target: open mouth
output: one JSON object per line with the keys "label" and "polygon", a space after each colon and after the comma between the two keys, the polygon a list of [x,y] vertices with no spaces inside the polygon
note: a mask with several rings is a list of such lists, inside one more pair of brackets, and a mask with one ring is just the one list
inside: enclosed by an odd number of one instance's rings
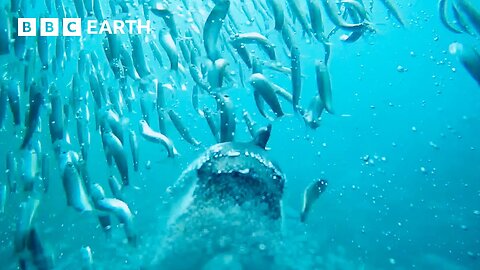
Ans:
{"label": "open mouth", "polygon": [[[240,162],[231,157],[226,160],[215,160],[215,162],[209,161],[199,168],[197,172],[199,179],[194,195],[196,199],[200,199],[211,205],[213,200],[219,208],[228,207],[234,205],[238,205],[244,207],[248,206],[256,209],[260,209],[273,218],[277,220],[280,216],[280,204],[283,192],[284,180],[282,176],[277,174],[274,169],[262,164],[255,159],[250,158],[243,162],[243,167],[233,165]],[[218,164],[223,164],[226,166],[222,166]]]}

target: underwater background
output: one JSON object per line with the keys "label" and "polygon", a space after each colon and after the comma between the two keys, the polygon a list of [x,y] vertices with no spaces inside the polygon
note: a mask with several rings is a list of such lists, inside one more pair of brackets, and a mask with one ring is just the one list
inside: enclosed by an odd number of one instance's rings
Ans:
{"label": "underwater background", "polygon": [[[319,129],[311,130],[293,112],[289,104],[283,103],[287,115],[274,120],[272,132],[268,145],[270,154],[287,176],[283,205],[283,229],[287,245],[284,255],[296,269],[480,269],[480,89],[476,82],[448,50],[451,43],[478,44],[478,38],[449,32],[439,21],[436,1],[396,0],[407,24],[405,28],[396,27],[380,3],[375,3],[373,12],[376,31],[352,44],[343,43],[335,36],[331,38],[332,52],[329,65],[335,114],[324,113]],[[112,239],[106,239],[93,213],[79,213],[66,205],[64,193],[56,162],[50,164],[51,177],[49,191],[42,195],[35,221],[44,241],[54,252],[56,269],[79,269],[82,246],[91,246],[95,269],[138,269],[153,258],[162,237],[163,228],[159,225],[167,216],[165,190],[174,183],[184,169],[209,146],[216,143],[203,119],[196,114],[191,103],[191,90],[193,82],[189,76],[174,76],[176,85],[187,85],[183,91],[180,86],[166,93],[167,104],[176,110],[197,140],[203,142],[199,148],[184,142],[169,121],[166,126],[181,156],[168,160],[162,148],[140,139],[140,171],[130,173],[131,189],[126,190],[124,195],[134,216],[140,244],[134,248],[125,242],[123,230],[114,227]],[[17,269],[18,259],[13,250],[14,231],[19,214],[19,205],[26,197],[20,192],[8,195],[4,213],[0,214],[0,269]],[[302,101],[305,105],[316,92],[314,60],[323,58],[323,50],[318,43],[303,42],[302,32],[297,32],[301,54],[303,81]],[[92,120],[91,127],[92,137],[89,159],[91,178],[106,188],[109,175],[116,170],[107,166],[101,140]],[[310,182],[318,178],[328,179],[328,188],[315,204],[305,225],[298,221],[303,191]],[[229,91],[239,120],[246,109],[259,124],[269,123],[260,116],[254,102],[251,87],[233,87]],[[22,141],[21,133],[9,123],[0,133],[0,157],[4,158],[9,151],[17,152]],[[48,134],[48,120],[41,122],[43,132],[38,134],[43,150],[53,155],[53,147]],[[68,85],[73,65],[66,64],[65,73],[52,75],[59,89]],[[102,55],[104,50],[96,44],[104,37],[91,37],[83,46]],[[251,141],[245,124],[238,124],[235,141]],[[274,82],[289,89],[291,84],[289,76],[273,74]],[[157,68],[155,72],[161,82],[168,82],[170,74],[166,68]],[[141,120],[137,103],[135,113],[129,113],[128,126]],[[4,183],[6,166],[4,160],[0,164],[1,179]],[[177,22],[178,29],[186,28],[186,23]],[[28,105],[28,96],[23,94],[24,103]],[[157,64],[147,56],[149,65]],[[10,57],[1,61],[15,62]],[[157,119],[152,126],[157,129]]]}

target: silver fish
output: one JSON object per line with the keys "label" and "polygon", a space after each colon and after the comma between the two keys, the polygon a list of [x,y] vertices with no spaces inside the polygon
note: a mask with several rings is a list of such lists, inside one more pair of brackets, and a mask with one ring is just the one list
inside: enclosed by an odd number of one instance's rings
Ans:
{"label": "silver fish", "polygon": [[82,264],[81,269],[84,270],[92,270],[94,269],[93,262],[93,258],[92,251],[90,247],[91,246],[83,246],[80,251]]}
{"label": "silver fish", "polygon": [[203,108],[203,110],[204,116],[206,120],[210,130],[215,139],[215,142],[219,142],[220,140],[219,135],[218,126],[213,115],[212,116],[213,112],[207,107]]}
{"label": "silver fish", "polygon": [[49,63],[50,63],[49,48],[50,44],[49,43],[49,37],[47,36],[38,36],[37,39],[37,47],[40,60],[42,65],[42,69],[48,69]]}
{"label": "silver fish", "polygon": [[40,177],[42,181],[42,185],[43,187],[44,193],[47,193],[49,189],[50,183],[50,158],[48,154],[49,153],[43,153],[41,159],[41,175]]}
{"label": "silver fish", "polygon": [[14,151],[8,151],[6,155],[6,178],[10,193],[16,193],[17,191],[17,186],[18,168],[18,164],[13,152]]}
{"label": "silver fish", "polygon": [[25,202],[20,203],[20,213],[16,224],[16,228],[14,236],[14,249],[17,254],[25,250],[26,246],[26,242],[28,237],[28,233],[29,233],[32,227],[32,223],[36,213],[39,203],[39,199],[32,197],[28,197]]}
{"label": "silver fish", "polygon": [[5,213],[5,209],[7,198],[7,185],[0,183],[0,214],[1,214]]}
{"label": "silver fish", "polygon": [[43,106],[44,100],[43,94],[41,92],[37,92],[34,96],[30,103],[30,107],[28,119],[28,124],[27,128],[25,132],[24,138],[22,143],[20,149],[25,149],[25,148],[30,142],[34,134],[34,133],[38,128],[40,122],[40,118],[41,110]]}
{"label": "silver fish", "polygon": [[179,62],[179,57],[177,48],[175,43],[174,40],[171,35],[168,31],[163,30],[159,32],[159,40],[161,45],[164,49],[165,50],[170,61],[170,69],[173,70],[178,70]]}
{"label": "silver fish", "polygon": [[267,4],[270,9],[271,9],[274,16],[275,21],[275,25],[274,29],[281,32],[284,25],[285,19],[284,8],[281,0],[266,0]]}
{"label": "silver fish", "polygon": [[287,2],[293,15],[297,18],[305,34],[309,36],[311,35],[312,31],[309,24],[308,23],[305,11],[307,9],[299,3],[298,0],[287,0]]}
{"label": "silver fish", "polygon": [[169,10],[165,4],[160,2],[161,1],[150,1],[151,3],[151,9],[150,9],[153,14],[162,18],[169,29],[169,31],[173,39],[173,40],[177,40],[178,36],[177,27],[175,21],[175,15]]}
{"label": "silver fish", "polygon": [[90,202],[82,180],[75,164],[71,162],[67,162],[64,166],[62,173],[62,180],[65,193],[67,201],[67,205],[72,207],[76,210],[80,212],[89,211],[93,210],[92,206]]}
{"label": "silver fish", "polygon": [[55,84],[52,84],[50,88],[50,94],[51,112],[49,118],[49,122],[50,134],[52,143],[56,141],[64,138],[64,121],[63,106],[62,97],[60,96],[60,92],[56,88]]}
{"label": "silver fish", "polygon": [[41,240],[37,231],[33,225],[29,232],[26,240],[26,244],[27,248],[32,256],[32,261],[37,269],[45,270],[54,269],[54,256],[52,252],[47,248]]}
{"label": "silver fish", "polygon": [[193,137],[192,136],[186,126],[183,124],[181,116],[180,116],[174,111],[169,109],[168,114],[173,124],[177,130],[181,135],[183,139],[189,143],[194,146],[198,146],[201,144],[198,140]]}
{"label": "silver fish", "polygon": [[129,143],[131,151],[133,162],[134,171],[138,171],[139,167],[139,145],[137,136],[135,131],[133,130],[129,130]]}
{"label": "silver fish", "polygon": [[130,35],[130,40],[132,47],[132,57],[135,68],[140,77],[143,78],[151,74],[151,72],[146,62],[145,54],[143,49],[141,37],[140,35]]}
{"label": "silver fish", "polygon": [[224,80],[225,75],[227,66],[228,67],[229,63],[223,58],[218,58],[220,59],[215,60],[208,73],[208,80],[211,88],[215,89],[216,88],[221,88]]}
{"label": "silver fish", "polygon": [[147,122],[144,120],[140,120],[139,124],[141,136],[144,138],[148,141],[156,143],[160,143],[164,146],[168,153],[168,157],[173,158],[179,155],[178,152],[173,143],[169,138],[161,133],[155,131],[151,129]]}
{"label": "silver fish", "polygon": [[15,126],[19,126],[21,123],[21,113],[20,92],[20,85],[19,81],[13,80],[11,80],[2,85],[3,92],[4,91],[6,91],[8,98],[9,106],[12,113],[13,118],[13,122]]}
{"label": "silver fish", "polygon": [[214,7],[210,13],[206,21],[204,26],[203,37],[205,50],[208,58],[212,61],[214,61],[221,57],[217,47],[219,33],[230,7],[230,0],[219,0]]}
{"label": "silver fish", "polygon": [[155,41],[150,41],[149,44],[153,55],[155,60],[156,60],[161,67],[163,67],[163,61],[162,56],[160,50],[158,46]]}
{"label": "silver fish", "polygon": [[94,14],[94,9],[93,11],[94,5],[94,0],[83,0],[83,4],[87,13],[87,16],[93,16]]}
{"label": "silver fish", "polygon": [[462,64],[468,72],[476,81],[480,87],[480,54],[478,50],[472,47],[467,47],[460,43],[454,43],[449,46],[450,53],[457,56]]}
{"label": "silver fish", "polygon": [[8,95],[7,91],[2,84],[0,88],[0,130],[5,130],[5,122],[7,114],[8,100]]}
{"label": "silver fish", "polygon": [[292,85],[292,95],[293,101],[292,103],[294,111],[297,111],[297,107],[299,106],[299,101],[301,96],[302,88],[301,67],[300,56],[300,52],[298,47],[297,46],[293,46],[291,50],[291,59],[292,79],[291,77]]}
{"label": "silver fish", "polygon": [[381,1],[388,11],[400,24],[400,25],[404,27],[405,25],[405,23],[398,9],[393,0],[381,0]]}
{"label": "silver fish", "polygon": [[261,46],[261,47],[267,54],[271,60],[276,60],[275,45],[269,41],[266,37],[261,34],[257,32],[250,32],[246,33],[241,33],[237,34],[232,37],[231,42],[234,47],[238,47],[242,44],[248,44],[255,43]]}
{"label": "silver fish", "polygon": [[366,27],[367,22],[355,23],[349,23],[347,22],[339,15],[337,6],[335,0],[321,0],[324,7],[324,9],[332,23],[336,25],[338,28],[343,29],[349,31],[356,31],[361,30],[365,27]]}
{"label": "silver fish", "polygon": [[7,14],[7,9],[2,7],[0,11],[0,55],[5,55],[9,53],[10,52],[11,34],[11,22],[8,15]]}
{"label": "silver fish", "polygon": [[284,115],[280,104],[276,94],[272,85],[264,75],[260,73],[256,73],[251,75],[250,79],[250,83],[253,87],[255,89],[254,93],[257,103],[257,107],[260,106],[260,110],[262,113],[262,109],[260,103],[261,102],[260,97],[265,100],[277,117],[280,117]]}
{"label": "silver fish", "polygon": [[252,118],[249,113],[245,110],[244,110],[243,114],[243,118],[249,132],[252,137],[253,139],[257,130],[257,125],[255,121]]}
{"label": "silver fish", "polygon": [[319,197],[325,190],[327,188],[328,182],[325,180],[323,180],[319,179],[321,180],[316,180],[305,189],[304,194],[303,200],[303,204],[300,217],[301,222],[305,222],[308,215],[310,211],[312,206]]}
{"label": "silver fish", "polygon": [[108,153],[112,156],[119,171],[124,185],[129,185],[129,174],[128,165],[124,148],[121,141],[113,134],[111,130],[104,131],[103,130],[102,134],[103,139],[106,145],[106,149]]}
{"label": "silver fish", "polygon": [[122,191],[123,187],[122,185],[114,175],[111,175],[108,179],[109,186],[112,193],[114,197],[120,200],[124,200]]}
{"label": "silver fish", "polygon": [[236,118],[234,110],[234,106],[232,101],[229,95],[220,93],[215,95],[215,97],[217,104],[217,109],[220,115],[220,142],[230,142],[234,140],[236,127]]}
{"label": "silver fish", "polygon": [[330,75],[327,67],[322,61],[318,60],[315,63],[316,77],[318,93],[325,107],[325,108],[329,113],[334,114],[334,112],[332,104],[332,95]]}
{"label": "silver fish", "polygon": [[456,1],[458,7],[465,15],[471,23],[475,29],[478,35],[480,35],[480,8],[478,8],[478,5],[474,5],[471,1],[467,0],[460,0]]}
{"label": "silver fish", "polygon": [[135,245],[137,241],[137,237],[134,226],[133,221],[133,215],[130,210],[127,204],[119,199],[111,198],[106,198],[99,200],[95,201],[95,205],[97,209],[108,212],[116,216],[123,225],[127,236],[127,238],[130,244]]}
{"label": "silver fish", "polygon": [[134,80],[138,80],[139,78],[139,76],[135,68],[135,66],[132,58],[130,54],[125,47],[125,45],[124,44],[121,48],[121,61],[124,67],[125,71],[125,72],[128,76]]}

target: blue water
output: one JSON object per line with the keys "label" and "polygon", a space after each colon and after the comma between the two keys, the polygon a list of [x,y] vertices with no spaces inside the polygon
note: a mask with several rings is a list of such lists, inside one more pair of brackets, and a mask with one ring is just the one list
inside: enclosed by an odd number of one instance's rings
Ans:
{"label": "blue water", "polygon": [[[335,34],[332,38],[332,54],[329,66],[336,115],[324,114],[318,130],[309,130],[300,118],[292,114],[291,105],[281,101],[287,116],[274,120],[272,134],[268,143],[269,151],[288,178],[283,199],[285,241],[292,244],[281,254],[297,269],[480,269],[480,89],[455,56],[448,53],[450,43],[478,44],[478,38],[450,33],[440,22],[435,1],[396,0],[408,24],[405,28],[398,28],[380,3],[375,3],[373,17],[377,33],[369,35],[352,44],[342,43]],[[58,167],[52,160],[50,190],[43,195],[35,220],[43,241],[53,250],[57,269],[79,269],[81,246],[91,246],[97,269],[136,269],[150,262],[158,251],[165,228],[160,225],[168,215],[165,189],[174,183],[184,169],[209,146],[215,142],[205,121],[194,112],[191,103],[191,87],[193,83],[189,75],[176,77],[165,68],[154,67],[155,75],[163,82],[168,82],[168,76],[173,75],[177,84],[187,84],[187,90],[176,89],[166,93],[167,106],[181,115],[191,132],[203,144],[198,149],[183,141],[171,122],[166,123],[169,134],[181,155],[175,159],[168,159],[161,146],[153,145],[140,138],[140,172],[130,174],[133,187],[125,190],[125,197],[134,215],[140,243],[137,248],[127,245],[122,227],[114,226],[112,239],[106,239],[94,214],[77,212],[67,206]],[[5,213],[0,214],[0,269],[17,269],[18,254],[13,253],[13,237],[20,204],[28,195],[21,193],[8,195]],[[317,43],[307,44],[300,31],[296,35],[299,42],[304,79],[301,103],[305,106],[316,92],[314,60],[323,58],[323,48]],[[230,90],[237,116],[236,141],[247,141],[251,139],[241,118],[241,110],[247,110],[259,124],[269,123],[258,113],[251,88],[235,88]],[[92,139],[89,164],[91,176],[109,192],[107,180],[110,173],[118,174],[117,170],[108,168],[103,151],[101,137],[91,122]],[[306,225],[296,220],[301,207],[303,190],[315,179],[329,179],[328,189],[316,202]],[[4,158],[9,150],[17,153],[23,137],[19,131],[15,135],[9,113],[6,130],[0,132],[0,157]],[[44,151],[53,155],[48,128],[48,113],[45,109],[42,131],[38,136]],[[290,90],[290,78],[284,75],[268,71],[276,83]],[[67,67],[63,78],[58,78],[57,85],[68,95],[66,84],[71,67]],[[140,107],[137,101],[135,113],[128,115],[128,124],[137,127]],[[93,42],[87,44],[103,58],[103,50]],[[152,111],[153,128],[158,131],[156,113]],[[289,67],[289,59],[281,53],[280,61]],[[282,44],[275,32],[270,38],[277,44]],[[75,138],[75,121],[71,120],[72,138]],[[23,115],[29,97],[22,92],[24,102]],[[200,103],[215,106],[204,96]],[[150,66],[158,65],[151,57],[147,56]],[[1,161],[0,172],[5,171],[5,162]],[[398,66],[405,67],[405,72],[398,72]],[[178,30],[186,24],[178,21]],[[228,67],[236,71],[237,63]],[[252,31],[253,26],[241,26]],[[326,30],[333,26],[328,22]]]}

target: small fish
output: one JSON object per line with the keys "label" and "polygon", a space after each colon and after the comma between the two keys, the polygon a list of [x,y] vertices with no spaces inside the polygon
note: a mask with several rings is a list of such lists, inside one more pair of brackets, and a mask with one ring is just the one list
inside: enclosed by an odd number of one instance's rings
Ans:
{"label": "small fish", "polygon": [[67,162],[64,166],[62,173],[62,180],[65,193],[67,200],[67,205],[72,207],[79,212],[92,211],[93,209],[84,186],[84,184],[81,178],[77,168],[72,162]]}
{"label": "small fish", "polygon": [[7,198],[7,185],[3,184],[0,183],[0,214],[1,214],[5,213],[5,209]]}
{"label": "small fish", "polygon": [[121,142],[123,145],[124,139],[124,123],[118,114],[113,110],[111,106],[107,106],[101,109],[100,109],[98,113],[100,117],[100,120],[105,122],[115,135]]}
{"label": "small fish", "polygon": [[114,175],[111,175],[108,179],[109,186],[112,193],[114,197],[120,200],[124,200],[122,191],[123,187],[122,185]]}
{"label": "small fish", "polygon": [[249,113],[245,110],[244,110],[243,114],[243,118],[245,123],[252,138],[254,138],[257,130],[258,129],[257,126],[256,122],[253,120]]}
{"label": "small fish", "polygon": [[95,205],[98,210],[105,211],[110,213],[117,217],[120,223],[124,225],[125,232],[127,236],[128,242],[133,245],[137,245],[137,237],[134,226],[133,221],[133,215],[130,210],[127,204],[119,199],[111,198],[106,198],[99,200],[95,201]]}
{"label": "small fish", "polygon": [[56,52],[55,54],[57,65],[62,70],[64,70],[65,64],[66,55],[65,50],[65,37],[64,37],[60,35],[56,37],[56,45],[55,43],[56,48]]}
{"label": "small fish", "polygon": [[[147,64],[145,55],[142,43],[144,43],[145,42],[141,39],[141,35],[130,35],[130,40],[132,47],[132,57],[135,68],[137,72],[141,78],[145,78],[151,74],[151,72]],[[121,51],[120,49],[120,53],[121,55]]]}
{"label": "small fish", "polygon": [[254,93],[256,102],[259,107],[260,112],[265,116],[262,107],[261,103],[260,96],[268,104],[277,117],[282,117],[284,114],[274,89],[274,87],[262,73],[256,73],[251,75],[250,79],[250,83],[253,87],[255,89]]}
{"label": "small fish", "polygon": [[[87,13],[87,16],[93,16],[94,14],[94,9],[93,11],[94,5],[94,0],[83,0],[83,4]],[[78,1],[80,0],[76,0]]]}
{"label": "small fish", "polygon": [[303,30],[304,34],[308,35],[309,36],[311,35],[312,31],[309,24],[308,23],[305,11],[308,8],[306,8],[297,1],[299,0],[287,0],[287,2],[293,15],[297,18]]}
{"label": "small fish", "polygon": [[38,153],[33,147],[29,147],[31,148],[22,150],[22,174],[21,172],[23,187],[24,191],[29,192],[33,191],[37,178],[37,173],[39,170],[39,160]]}
{"label": "small fish", "polygon": [[134,80],[138,80],[139,78],[139,76],[135,68],[135,66],[132,57],[125,46],[126,45],[122,45],[121,48],[121,61],[124,67],[125,71],[125,72],[130,78]]}
{"label": "small fish", "polygon": [[452,10],[455,20],[456,24],[457,24],[461,31],[467,33],[471,35],[474,35],[471,30],[466,17],[465,19],[465,15],[461,13],[457,4],[458,3],[453,3],[452,6]]}
{"label": "small fish", "polygon": [[178,50],[174,40],[171,35],[170,32],[163,30],[162,29],[159,33],[159,41],[161,45],[164,49],[165,50],[170,61],[170,69],[175,71],[178,70],[179,64],[179,59]]}
{"label": "small fish", "polygon": [[302,90],[301,66],[300,57],[300,52],[298,47],[297,46],[293,46],[291,50],[291,66],[292,74],[291,78],[292,86],[292,95],[293,101],[292,103],[294,111],[298,110],[299,103]]}
{"label": "small fish", "polygon": [[242,60],[249,69],[252,68],[252,63],[250,58],[250,54],[248,50],[244,44],[240,43],[238,43],[236,47],[235,44],[231,44],[233,45],[237,53],[241,58]]}
{"label": "small fish", "polygon": [[40,201],[32,196],[30,196],[24,202],[20,203],[20,211],[19,216],[17,220],[16,227],[14,235],[14,249],[17,254],[25,250],[27,242],[28,235],[32,227],[32,223],[34,218]]}
{"label": "small fish", "polygon": [[109,214],[106,214],[102,213],[97,216],[99,223],[103,231],[106,235],[106,238],[109,239],[111,238],[112,224],[111,218]]}
{"label": "small fish", "polygon": [[219,58],[213,62],[213,64],[208,72],[208,81],[212,89],[221,88],[223,84],[224,78],[226,75],[226,69],[229,65],[228,61],[223,58]]}
{"label": "small fish", "polygon": [[32,256],[33,263],[37,269],[47,270],[48,269],[54,269],[54,258],[53,254],[44,244],[41,240],[35,227],[32,226],[28,234],[26,241],[26,245]]}
{"label": "small fish", "polygon": [[304,121],[305,121],[306,125],[312,129],[316,129],[320,126],[321,116],[325,108],[325,107],[319,95],[315,95],[310,102],[308,109],[304,112],[302,113]]}
{"label": "small fish", "polygon": [[176,25],[175,20],[175,16],[167,7],[167,6],[159,1],[151,1],[151,9],[150,9],[153,14],[162,18],[169,29],[169,31],[173,40],[177,40],[178,36],[177,26]]}
{"label": "small fish", "polygon": [[49,153],[43,153],[41,159],[41,178],[44,191],[44,193],[47,193],[49,189],[50,183],[50,158],[48,154]]}
{"label": "small fish", "polygon": [[447,0],[439,0],[438,3],[438,7],[439,11],[440,19],[443,25],[449,30],[454,33],[461,33],[461,31],[457,29],[451,24],[450,23],[447,18]]}
{"label": "small fish", "polygon": [[11,34],[11,22],[8,15],[7,14],[7,9],[3,6],[0,11],[0,55],[5,55],[9,53],[10,52]]}
{"label": "small fish", "polygon": [[311,25],[313,34],[317,41],[324,43],[327,43],[328,41],[324,34],[324,29],[323,20],[321,12],[320,3],[318,0],[307,0],[308,7],[309,11]]}
{"label": "small fish", "polygon": [[133,162],[134,171],[138,172],[137,171],[139,170],[139,145],[137,136],[135,131],[133,130],[129,130],[129,143],[131,151]]}
{"label": "small fish", "polygon": [[8,98],[9,106],[13,116],[13,122],[15,126],[19,126],[21,123],[21,108],[20,97],[21,99],[20,92],[20,82],[15,80],[12,80],[7,82],[2,85],[2,91],[6,91]]}
{"label": "small fish", "polygon": [[381,1],[388,11],[400,24],[403,28],[405,25],[405,23],[402,17],[398,8],[395,4],[393,0],[381,0]]}
{"label": "small fish", "polygon": [[30,102],[30,107],[28,119],[28,124],[23,141],[20,148],[23,149],[29,144],[34,134],[34,133],[38,128],[40,121],[40,116],[42,107],[44,102],[44,98],[42,93],[41,92],[37,92],[34,96],[32,100]]}
{"label": "small fish", "polygon": [[162,66],[163,68],[163,61],[162,56],[160,50],[158,46],[155,41],[151,41],[149,42],[150,48],[151,50],[155,60],[157,61],[161,68]]}
{"label": "small fish", "polygon": [[219,0],[214,7],[207,18],[204,26],[203,37],[204,45],[207,56],[212,62],[220,58],[220,53],[217,47],[218,40],[219,34],[226,16],[229,10],[230,6],[230,0]]}
{"label": "small fish", "polygon": [[39,35],[38,37],[37,35],[37,44],[38,54],[42,65],[42,69],[46,70],[47,68],[48,70],[50,60],[49,55],[49,45],[50,47],[49,41],[49,37],[47,36],[43,36]]}
{"label": "small fish", "polygon": [[[368,22],[354,23],[349,23],[345,21],[345,19],[339,15],[338,9],[335,0],[321,0],[325,11],[332,23],[338,27],[338,28],[349,31],[357,31],[361,30],[368,25]],[[384,1],[390,1],[388,0],[381,0]]]}
{"label": "small fish", "polygon": [[101,22],[104,21],[105,16],[103,14],[102,7],[101,3],[104,2],[99,0],[94,0],[93,10],[97,21]]}
{"label": "small fish", "polygon": [[52,84],[50,88],[50,94],[51,112],[49,118],[49,123],[50,133],[52,144],[57,140],[60,140],[64,138],[64,119],[62,98],[58,89],[57,91],[55,84]]}
{"label": "small fish", "polygon": [[129,172],[128,167],[127,160],[124,148],[120,139],[115,136],[111,130],[103,130],[102,135],[103,140],[106,146],[106,152],[112,156],[117,168],[121,175],[122,181],[125,186],[129,185]]}
{"label": "small fish", "polygon": [[90,246],[83,246],[80,251],[81,257],[82,266],[81,267],[82,270],[92,270],[94,269],[93,260],[92,250],[91,250]]}
{"label": "small fish", "polygon": [[18,168],[18,164],[13,152],[14,151],[8,151],[6,155],[6,178],[10,193],[16,193],[17,191],[17,186]]}
{"label": "small fish", "polygon": [[247,33],[239,33],[233,36],[231,40],[231,42],[234,47],[238,47],[242,45],[243,44],[248,44],[255,43],[259,45],[267,54],[271,60],[276,60],[275,45],[268,40],[268,38],[257,32],[249,32]]}
{"label": "small fish", "polygon": [[329,113],[334,114],[334,112],[332,104],[332,94],[331,85],[330,74],[327,67],[322,61],[318,60],[315,63],[316,77],[318,93],[325,107],[325,108]]}
{"label": "small fish", "polygon": [[275,25],[274,29],[281,32],[284,25],[285,19],[284,8],[281,0],[266,0],[267,4],[270,9],[271,9],[274,16],[275,21]]}
{"label": "small fish", "polygon": [[199,146],[201,143],[191,135],[189,131],[182,121],[182,117],[175,112],[176,111],[170,110],[169,109],[168,114],[173,124],[179,133],[181,134],[182,138],[190,144],[194,146]]}
{"label": "small fish", "polygon": [[63,0],[55,0],[55,8],[57,12],[58,17],[61,19],[66,18],[67,16],[67,11],[63,3]]}
{"label": "small fish", "polygon": [[458,7],[465,15],[471,23],[476,31],[479,36],[480,34],[480,8],[478,8],[478,5],[473,5],[472,1],[466,0],[457,0],[456,3]]}
{"label": "small fish", "polygon": [[19,36],[17,26],[18,28],[18,19],[15,15],[13,18],[14,29],[15,27],[16,32],[13,36],[14,40],[13,46],[14,48],[15,56],[20,60],[24,60],[26,56],[27,50],[27,45],[26,47],[27,39],[25,36]]}
{"label": "small fish", "polygon": [[8,95],[7,90],[3,87],[3,83],[2,86],[0,88],[0,130],[5,130],[5,122],[7,115],[8,99]]}
{"label": "small fish", "polygon": [[164,146],[168,153],[168,157],[173,158],[179,155],[178,152],[173,143],[169,138],[161,133],[155,131],[151,129],[147,122],[144,120],[140,120],[139,124],[140,130],[140,132],[144,138],[148,141],[156,143],[160,143]]}
{"label": "small fish", "polygon": [[234,110],[234,106],[232,101],[229,95],[225,94],[216,94],[215,97],[217,104],[217,110],[220,115],[220,142],[229,142],[234,140],[236,127],[236,118]]}
{"label": "small fish", "polygon": [[219,133],[217,124],[213,115],[212,116],[213,112],[207,107],[204,107],[203,110],[204,116],[206,120],[210,130],[215,139],[215,142],[220,142]]}
{"label": "small fish", "polygon": [[300,217],[301,222],[303,223],[305,222],[310,211],[312,206],[319,197],[325,190],[327,188],[328,182],[325,180],[316,180],[306,188],[304,192],[303,203],[303,204]]}
{"label": "small fish", "polygon": [[192,91],[192,104],[195,111],[196,112],[201,116],[204,116],[204,112],[199,108],[199,90],[197,85],[194,85]]}
{"label": "small fish", "polygon": [[460,43],[453,43],[449,46],[449,50],[451,54],[456,55],[462,64],[468,72],[476,81],[480,87],[480,54],[475,48],[471,47],[467,47]]}

